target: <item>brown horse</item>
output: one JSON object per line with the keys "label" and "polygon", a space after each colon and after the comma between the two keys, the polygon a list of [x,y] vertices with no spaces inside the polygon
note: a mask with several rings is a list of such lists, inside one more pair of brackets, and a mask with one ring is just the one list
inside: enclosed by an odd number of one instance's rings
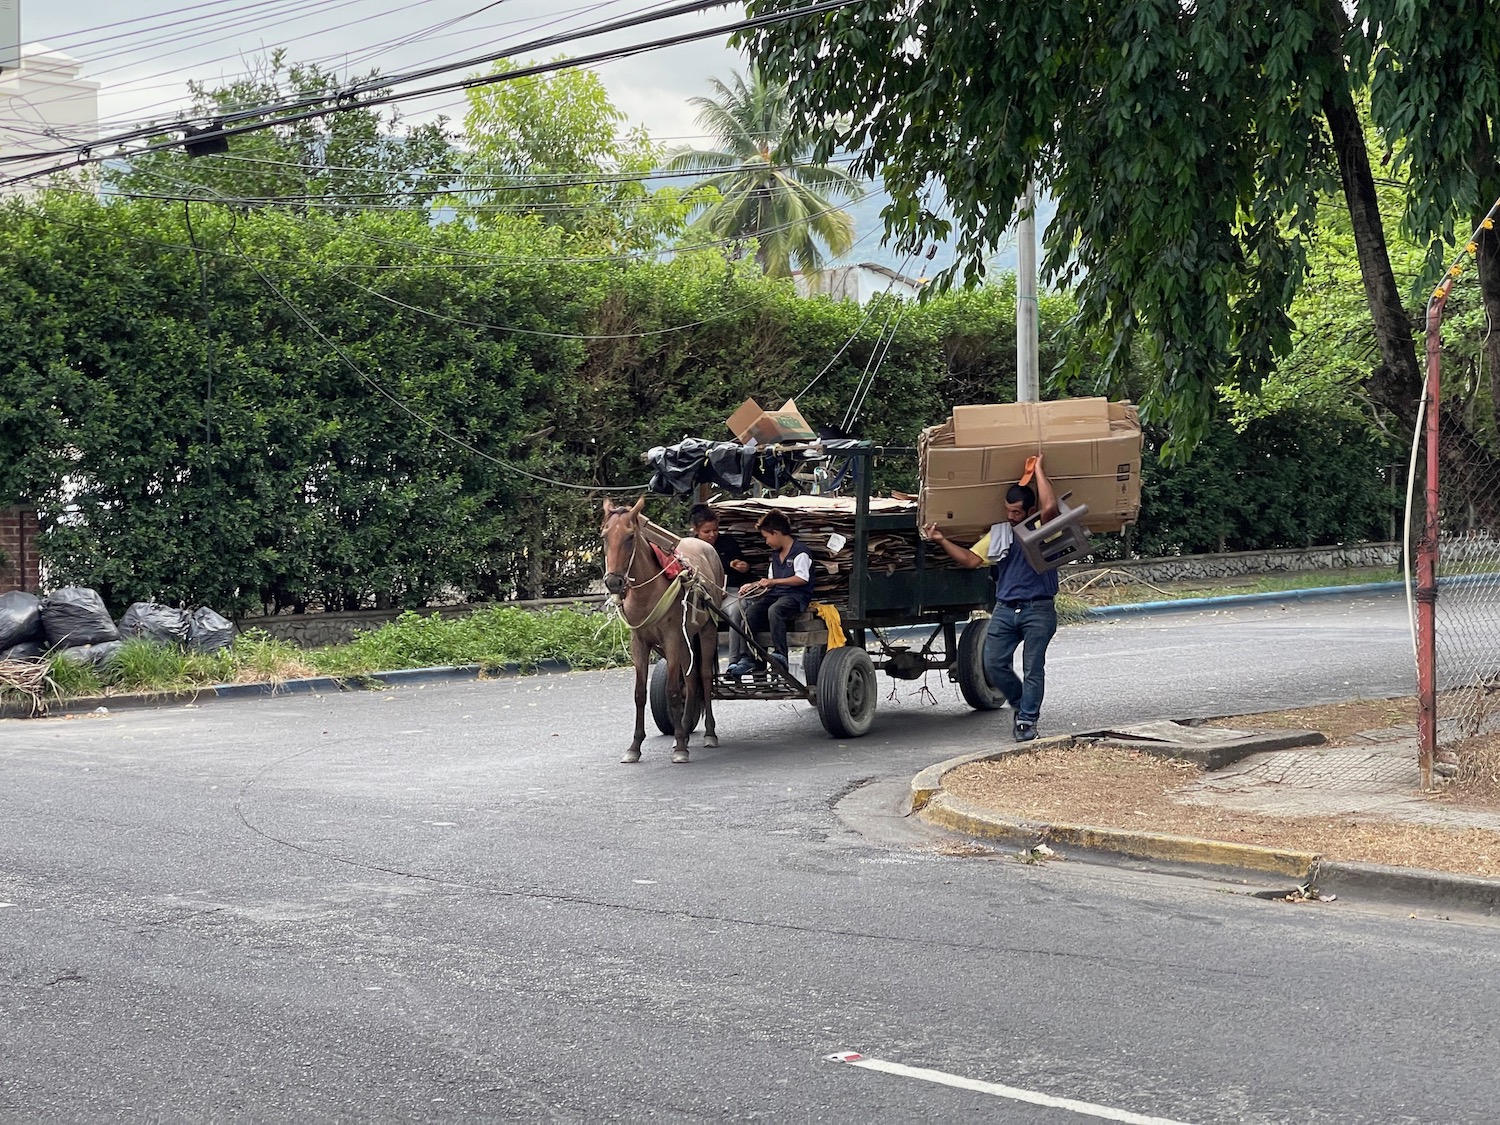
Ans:
{"label": "brown horse", "polygon": [[[722,565],[714,547],[697,539],[681,539],[674,549],[707,587],[693,592],[686,582],[673,593],[672,584],[649,541],[651,525],[640,516],[646,500],[643,496],[632,508],[616,508],[606,501],[601,533],[605,548],[605,585],[609,593],[621,599],[621,611],[631,630],[631,652],[635,673],[636,716],[633,740],[621,760],[625,763],[638,763],[645,734],[645,712],[651,656],[654,651],[666,660],[669,707],[676,727],[672,763],[685,763],[689,761],[687,716],[701,698],[705,722],[705,747],[718,746],[711,694],[717,659],[717,629],[701,605],[705,598],[719,598],[724,579]],[[659,544],[671,550],[671,542]]]}

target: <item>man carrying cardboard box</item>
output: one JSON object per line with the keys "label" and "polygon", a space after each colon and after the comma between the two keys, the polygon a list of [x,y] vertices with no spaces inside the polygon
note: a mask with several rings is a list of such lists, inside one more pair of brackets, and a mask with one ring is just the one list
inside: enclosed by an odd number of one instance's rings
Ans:
{"label": "man carrying cardboard box", "polygon": [[[995,608],[986,632],[983,661],[989,683],[1004,694],[1013,711],[1015,741],[1034,741],[1045,689],[1045,654],[1058,625],[1054,599],[1060,585],[1056,569],[1038,574],[1016,542],[1013,528],[1040,510],[1043,523],[1058,515],[1059,508],[1053,488],[1043,469],[1043,455],[1036,454],[1033,469],[1034,489],[1025,483],[1011,486],[1005,495],[1005,520],[998,522],[970,549],[948,540],[934,522],[923,528],[924,537],[940,545],[958,565],[972,569],[993,565],[998,567]],[[1023,679],[1016,676],[1012,663],[1017,647],[1023,647]]]}

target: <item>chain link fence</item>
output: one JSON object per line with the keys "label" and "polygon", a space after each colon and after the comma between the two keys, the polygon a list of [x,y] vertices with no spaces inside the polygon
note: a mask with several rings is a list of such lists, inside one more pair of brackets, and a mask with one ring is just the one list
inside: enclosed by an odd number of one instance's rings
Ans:
{"label": "chain link fence", "polygon": [[[1438,555],[1439,592],[1435,613],[1436,682],[1439,744],[1449,745],[1500,731],[1500,517],[1500,458],[1491,452],[1483,465],[1471,464],[1460,471],[1459,450],[1443,449],[1445,473],[1441,476],[1442,519]],[[1476,451],[1471,441],[1465,443],[1468,455]]]}

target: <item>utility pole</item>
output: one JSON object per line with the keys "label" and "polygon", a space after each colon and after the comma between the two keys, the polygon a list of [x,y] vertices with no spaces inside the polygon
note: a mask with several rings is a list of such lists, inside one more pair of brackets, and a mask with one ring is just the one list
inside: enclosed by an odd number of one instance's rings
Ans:
{"label": "utility pole", "polygon": [[1017,232],[1016,316],[1017,336],[1017,401],[1038,401],[1040,396],[1038,367],[1037,254],[1034,183],[1029,180],[1022,197]]}

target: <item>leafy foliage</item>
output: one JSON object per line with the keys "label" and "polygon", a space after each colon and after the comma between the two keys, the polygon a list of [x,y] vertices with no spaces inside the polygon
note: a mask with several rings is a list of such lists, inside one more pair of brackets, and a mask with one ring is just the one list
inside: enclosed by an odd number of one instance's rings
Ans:
{"label": "leafy foliage", "polygon": [[[359,109],[233,136],[230,152],[194,157],[176,148],[133,157],[128,164],[106,167],[106,183],[111,189],[128,194],[222,197],[256,202],[279,201],[308,206],[370,206],[423,209],[446,188],[455,168],[455,155],[444,119],[405,128],[395,112],[383,115],[374,109]],[[190,81],[191,115],[221,118],[234,128],[269,118],[251,111],[309,97],[332,97],[343,85],[337,75],[314,64],[288,64],[284,51],[278,50],[256,63],[250,75],[217,89]],[[379,78],[373,71],[365,80]]]}
{"label": "leafy foliage", "polygon": [[[460,212],[481,222],[506,214],[527,213],[566,230],[582,245],[627,250],[649,249],[682,232],[688,208],[676,186],[651,188],[643,177],[661,166],[666,151],[639,126],[619,135],[626,116],[612,103],[601,79],[589,70],[565,69],[548,76],[526,76],[469,90],[465,127],[466,145],[459,190],[450,198]],[[512,65],[501,61],[493,70],[503,74]]]}
{"label": "leafy foliage", "polygon": [[[1038,180],[1058,203],[1045,240],[1045,267],[1052,277],[1077,286],[1082,342],[1102,345],[1108,368],[1123,376],[1138,335],[1158,362],[1145,404],[1151,417],[1172,422],[1172,443],[1192,445],[1213,414],[1220,382],[1255,388],[1290,342],[1289,300],[1298,285],[1320,193],[1335,184],[1321,120],[1322,93],[1334,87],[1341,61],[1327,47],[1320,0],[1285,5],[1246,0],[1211,0],[1186,7],[1169,0],[1139,0],[1106,8],[1081,0],[1045,0],[1027,5],[978,7],[921,0],[903,6],[858,5],[814,20],[792,20],[751,34],[752,53],[771,79],[789,83],[795,113],[790,128],[824,157],[839,149],[860,152],[856,172],[880,170],[893,199],[885,214],[887,230],[907,250],[955,232],[964,276],[973,283],[1009,225],[1028,180]],[[954,218],[942,218],[923,201],[935,180]],[[796,0],[757,0],[752,12],[787,10]]]}
{"label": "leafy foliage", "polygon": [[811,273],[822,271],[826,256],[841,257],[853,246],[855,231],[851,217],[832,203],[827,195],[850,197],[860,192],[860,180],[831,163],[810,160],[807,143],[793,140],[787,130],[791,110],[786,84],[768,80],[753,66],[747,76],[735,75],[731,86],[715,78],[709,81],[717,96],[690,99],[699,110],[697,122],[719,144],[717,150],[684,149],[672,158],[670,169],[707,172],[695,190],[708,193],[696,225],[712,239],[723,241],[756,241],[756,260],[773,276],[789,276],[795,269]]}
{"label": "leafy foliage", "polygon": [[[226,613],[303,608],[416,607],[451,599],[494,600],[576,593],[597,575],[598,487],[644,484],[641,451],[689,435],[729,437],[721,422],[750,394],[768,402],[795,395],[811,420],[841,421],[868,370],[874,373],[854,431],[885,444],[907,444],[957,402],[1008,400],[1015,391],[1014,283],[940,294],[916,306],[886,298],[869,307],[797,296],[791,284],[713,252],[682,253],[666,264],[570,256],[567,231],[526,216],[434,225],[418,212],[329,215],[193,204],[196,254],[180,207],[148,200],[103,202],[61,194],[0,209],[0,314],[12,328],[0,341],[0,501],[27,500],[41,511],[44,549],[54,580],[95,586],[117,610],[135,599],[213,605]],[[1042,362],[1056,365],[1074,345],[1072,300],[1054,293],[1041,300]],[[1309,457],[1290,458],[1276,488],[1337,470]],[[1369,460],[1353,437],[1326,451],[1362,473]],[[1153,517],[1166,529],[1183,521],[1165,492]],[[1327,522],[1273,534],[1349,537]],[[882,482],[912,488],[912,470],[891,464]],[[1264,504],[1264,497],[1240,492],[1235,503]]]}

